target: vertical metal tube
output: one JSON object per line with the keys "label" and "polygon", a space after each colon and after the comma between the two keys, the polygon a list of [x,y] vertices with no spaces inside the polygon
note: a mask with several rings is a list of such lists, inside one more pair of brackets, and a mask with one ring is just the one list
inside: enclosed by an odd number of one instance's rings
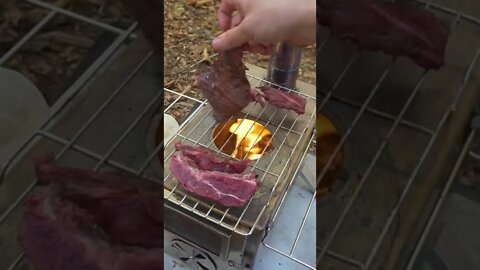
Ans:
{"label": "vertical metal tube", "polygon": [[298,47],[291,46],[285,43],[278,43],[275,47],[274,51],[270,60],[267,76],[267,80],[274,83],[287,88],[295,88],[298,75],[301,58],[302,49]]}

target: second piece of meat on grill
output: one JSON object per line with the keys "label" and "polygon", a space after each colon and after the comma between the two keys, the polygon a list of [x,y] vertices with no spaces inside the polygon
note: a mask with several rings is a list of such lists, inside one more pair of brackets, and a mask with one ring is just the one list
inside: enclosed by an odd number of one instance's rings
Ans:
{"label": "second piece of meat on grill", "polygon": [[[243,161],[223,160],[215,154],[204,148],[189,146],[177,143],[176,146],[177,151],[174,154],[171,160],[170,170],[175,177],[186,190],[199,196],[213,200],[227,207],[239,207],[243,206],[252,198],[259,187],[259,183],[255,172],[241,174],[249,163]],[[207,161],[200,162],[203,159]],[[198,155],[193,154],[195,151]]]}
{"label": "second piece of meat on grill", "polygon": [[406,56],[422,67],[437,69],[444,65],[444,56],[449,33],[449,28],[447,24],[430,12],[417,6],[412,3],[392,2],[380,0],[317,0],[317,21],[321,24],[328,27],[334,36],[352,41],[361,48],[375,51],[379,50],[394,56]]}
{"label": "second piece of meat on grill", "polygon": [[291,92],[285,92],[275,88],[269,87],[265,87],[260,87],[260,90],[264,93],[264,97],[266,101],[272,105],[277,106],[275,107],[282,108],[292,110],[300,114],[305,114],[306,101],[303,97],[295,93]]}

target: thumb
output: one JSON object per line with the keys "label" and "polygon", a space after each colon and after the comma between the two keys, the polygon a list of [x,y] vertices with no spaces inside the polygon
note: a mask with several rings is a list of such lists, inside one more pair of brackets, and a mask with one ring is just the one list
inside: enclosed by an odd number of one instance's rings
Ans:
{"label": "thumb", "polygon": [[241,46],[250,41],[251,35],[248,31],[245,30],[245,24],[242,22],[241,24],[225,32],[216,38],[214,40],[212,44],[213,48],[217,51],[223,51],[233,49]]}

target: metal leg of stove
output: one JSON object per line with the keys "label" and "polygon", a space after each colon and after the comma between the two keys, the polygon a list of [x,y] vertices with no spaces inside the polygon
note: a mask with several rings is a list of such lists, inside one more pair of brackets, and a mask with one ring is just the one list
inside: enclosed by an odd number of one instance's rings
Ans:
{"label": "metal leg of stove", "polygon": [[315,192],[315,182],[316,166],[315,159],[316,161],[316,156],[314,153],[310,153],[306,156],[306,160],[302,166],[304,167],[302,169],[298,171],[297,177],[299,178],[299,183],[297,183],[297,185],[302,187],[309,191],[314,192]]}
{"label": "metal leg of stove", "polygon": [[246,247],[245,248],[245,252],[242,259],[242,265],[240,269],[248,270],[253,269],[255,268],[254,264],[256,255],[258,251],[262,239],[264,235],[263,231],[254,230],[252,235],[249,236]]}

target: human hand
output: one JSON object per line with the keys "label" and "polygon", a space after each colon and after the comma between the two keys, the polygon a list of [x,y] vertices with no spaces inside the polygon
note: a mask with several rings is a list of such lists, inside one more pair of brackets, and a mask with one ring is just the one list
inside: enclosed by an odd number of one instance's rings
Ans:
{"label": "human hand", "polygon": [[312,0],[302,0],[302,2],[291,0],[222,0],[218,14],[218,18],[220,26],[225,32],[218,37],[213,42],[214,50],[221,51],[227,50],[247,44],[250,50],[264,53],[269,51],[272,45],[284,41],[296,46],[303,46],[311,44],[315,42],[316,32],[316,3]]}
{"label": "human hand", "polygon": [[[257,44],[251,41],[249,41],[243,45],[244,50],[246,50],[252,53],[255,53],[265,55],[270,55],[272,50],[273,50],[273,45],[269,45]],[[231,24],[229,28],[227,29],[231,29],[238,26],[242,21],[243,19],[242,15],[237,11],[235,11],[232,15],[231,20]]]}

